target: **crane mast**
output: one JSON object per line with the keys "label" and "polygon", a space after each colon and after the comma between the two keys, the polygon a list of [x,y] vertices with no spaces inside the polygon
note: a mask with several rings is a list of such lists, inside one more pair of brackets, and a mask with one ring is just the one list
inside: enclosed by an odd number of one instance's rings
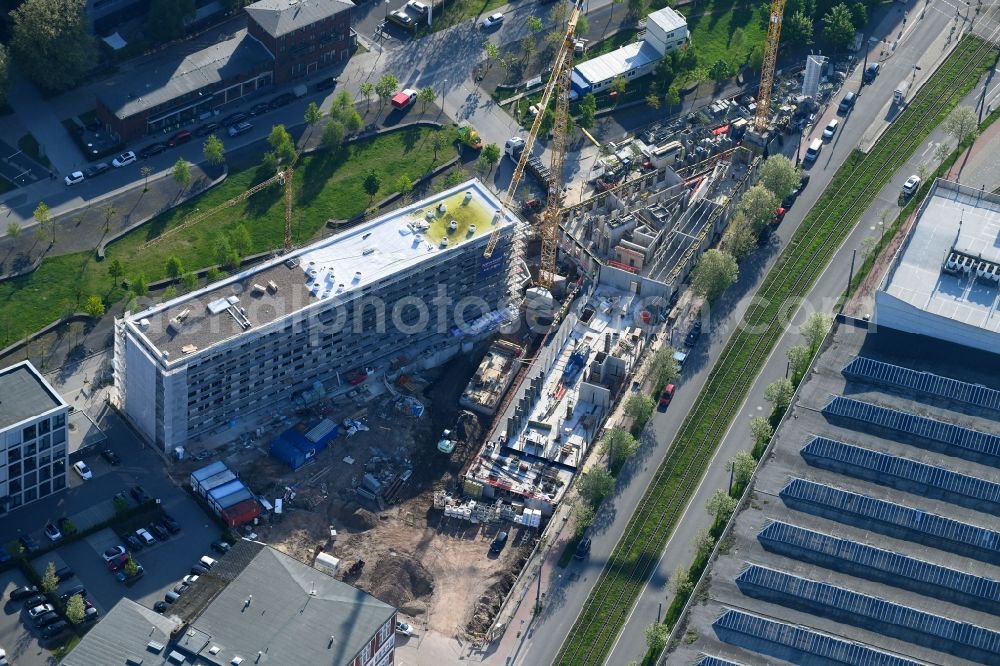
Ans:
{"label": "crane mast", "polygon": [[771,96],[784,9],[787,0],[772,0],[768,31],[762,64],[759,90],[756,113],[753,123],[754,130],[763,135],[767,130],[770,111]]}

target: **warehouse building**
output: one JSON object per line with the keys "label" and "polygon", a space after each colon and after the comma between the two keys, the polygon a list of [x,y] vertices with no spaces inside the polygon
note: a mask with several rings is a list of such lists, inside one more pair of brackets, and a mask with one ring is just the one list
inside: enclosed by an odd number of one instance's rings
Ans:
{"label": "warehouse building", "polygon": [[[331,392],[348,385],[359,371],[368,372],[404,350],[412,357],[420,355],[427,367],[443,361],[471,339],[489,334],[491,328],[478,323],[493,320],[505,294],[508,250],[514,227],[512,213],[500,218],[500,202],[480,181],[473,180],[311,245],[255,266],[222,281],[116,321],[114,373],[119,402],[128,419],[147,438],[169,452],[199,434],[226,427],[241,416],[323,386]],[[499,234],[496,248],[488,259],[483,253],[494,229]]]}
{"label": "warehouse building", "polygon": [[67,486],[67,463],[68,459],[67,426],[68,405],[27,360],[0,370],[0,471],[0,515],[58,492]]}
{"label": "warehouse building", "polygon": [[611,52],[585,61],[575,66],[571,78],[571,88],[580,96],[608,91],[613,79],[619,75],[630,81],[651,72],[666,53],[683,47],[688,41],[689,33],[685,17],[672,8],[665,7],[647,15],[644,40],[623,46]]}
{"label": "warehouse building", "polygon": [[878,325],[929,336],[983,350],[997,351],[1000,346],[1000,196],[939,179],[934,185],[918,211],[917,218],[889,268],[876,295],[875,318]]}
{"label": "warehouse building", "polygon": [[775,663],[898,664],[1000,664],[1000,534],[996,519],[1000,504],[1000,437],[995,426],[1000,414],[1000,356],[921,336],[881,328],[870,332],[865,321],[843,320],[837,325],[799,389],[796,400],[776,432],[744,505],[720,541],[728,544],[706,572],[703,585],[678,626],[685,637],[667,658],[670,664],[762,666]]}

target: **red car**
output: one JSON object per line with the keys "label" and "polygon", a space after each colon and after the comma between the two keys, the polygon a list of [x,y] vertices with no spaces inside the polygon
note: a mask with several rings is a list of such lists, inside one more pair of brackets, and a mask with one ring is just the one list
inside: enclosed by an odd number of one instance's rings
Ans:
{"label": "red car", "polygon": [[659,407],[665,410],[672,400],[675,390],[675,384],[668,384],[661,393],[659,399]]}
{"label": "red car", "polygon": [[776,212],[774,219],[774,224],[777,225],[781,223],[786,213],[786,209],[783,207],[779,207]]}
{"label": "red car", "polygon": [[118,556],[111,560],[107,562],[108,567],[111,572],[116,572],[120,569],[124,567],[127,562],[129,557],[128,553],[125,553]]}
{"label": "red car", "polygon": [[168,146],[173,147],[186,143],[192,139],[192,132],[185,130],[181,130],[170,137],[166,142]]}

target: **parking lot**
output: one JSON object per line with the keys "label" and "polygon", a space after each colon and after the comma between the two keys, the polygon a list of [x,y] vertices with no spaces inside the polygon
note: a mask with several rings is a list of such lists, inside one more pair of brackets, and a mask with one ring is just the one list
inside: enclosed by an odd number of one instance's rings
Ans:
{"label": "parking lot", "polygon": [[[46,521],[68,517],[80,530],[115,514],[112,497],[124,489],[130,506],[137,506],[127,490],[137,483],[160,504],[152,513],[134,518],[124,518],[117,529],[132,532],[140,526],[152,532],[149,522],[160,509],[174,518],[180,527],[179,532],[133,553],[134,561],[143,567],[144,573],[128,585],[117,580],[102,557],[104,550],[124,542],[113,528],[107,528],[32,559],[32,565],[41,576],[51,560],[57,568],[69,566],[76,574],[59,585],[58,594],[77,584],[84,586],[90,599],[103,616],[121,597],[127,597],[151,608],[186,575],[201,556],[210,553],[209,545],[220,537],[219,528],[185,492],[171,482],[164,472],[162,460],[136,442],[131,432],[112,415],[105,425],[110,447],[121,457],[121,464],[112,466],[95,451],[83,457],[94,477],[86,482],[71,470],[68,490],[54,497],[29,505],[0,520],[0,530],[13,538],[28,532],[43,547],[50,543],[43,531]],[[0,644],[17,665],[49,663],[49,653],[40,647],[22,621],[23,603],[9,601],[9,591],[28,582],[19,570],[2,574],[4,613],[0,625]]]}

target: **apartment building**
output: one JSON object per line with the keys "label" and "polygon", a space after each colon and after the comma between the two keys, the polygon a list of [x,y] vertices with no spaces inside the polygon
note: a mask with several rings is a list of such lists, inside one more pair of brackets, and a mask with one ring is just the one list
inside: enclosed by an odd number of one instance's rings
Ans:
{"label": "apartment building", "polygon": [[0,370],[0,515],[64,489],[67,485],[67,423],[68,405],[28,361]]}
{"label": "apartment building", "polygon": [[[489,328],[479,325],[502,311],[510,241],[515,227],[512,213],[500,216],[500,202],[481,182],[476,179],[220,281],[139,313],[128,313],[116,321],[114,372],[120,405],[127,417],[149,440],[169,451],[191,438],[218,429],[264,406],[272,407],[320,384],[332,392],[404,351],[413,355],[461,345],[465,340],[487,334]],[[483,252],[494,230],[499,235],[496,249],[486,258]]]}
{"label": "apartment building", "polygon": [[309,75],[328,65],[347,60],[353,48],[350,22],[353,4],[347,0],[261,0],[244,8],[250,19],[248,26],[249,34],[266,47],[273,56],[275,85],[281,85],[293,79]]}

